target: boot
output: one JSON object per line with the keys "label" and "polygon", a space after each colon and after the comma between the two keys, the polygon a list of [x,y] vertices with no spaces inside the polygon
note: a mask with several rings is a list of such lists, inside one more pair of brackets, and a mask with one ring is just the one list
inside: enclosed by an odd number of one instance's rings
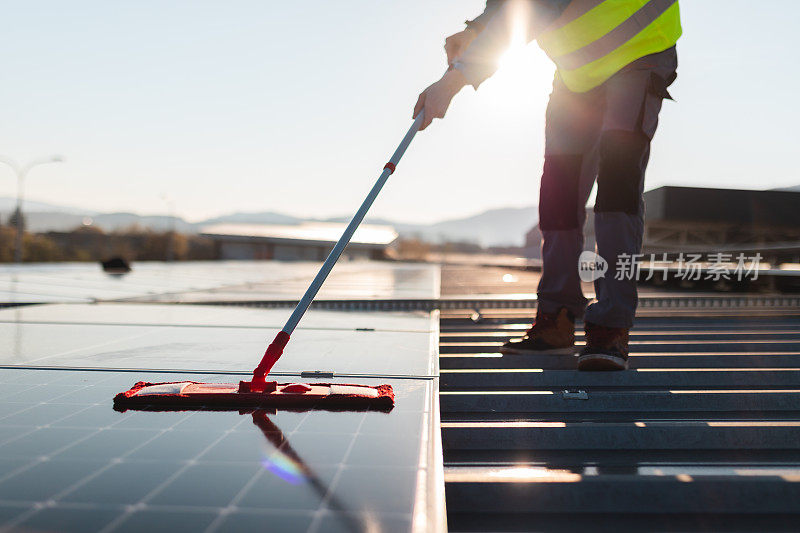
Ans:
{"label": "boot", "polygon": [[504,354],[531,355],[574,355],[575,351],[574,344],[574,316],[563,306],[558,312],[554,313],[537,312],[536,318],[532,326],[521,339],[508,341],[500,348],[500,352]]}
{"label": "boot", "polygon": [[578,369],[586,371],[604,371],[625,370],[628,366],[628,354],[629,330],[624,328],[614,328],[586,322],[585,326],[586,336],[586,344],[578,358]]}

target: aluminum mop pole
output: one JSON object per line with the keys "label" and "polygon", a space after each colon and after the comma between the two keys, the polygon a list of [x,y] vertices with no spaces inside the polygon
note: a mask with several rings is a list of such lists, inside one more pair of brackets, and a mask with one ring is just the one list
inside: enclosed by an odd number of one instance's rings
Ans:
{"label": "aluminum mop pole", "polygon": [[395,169],[420,127],[424,116],[424,110],[418,114],[410,128],[389,160],[364,201],[349,223],[339,240],[333,248],[283,328],[268,347],[260,363],[254,370],[250,390],[254,392],[264,391],[266,384],[266,377],[280,357],[294,330],[305,313],[358,227],[386,182]]}

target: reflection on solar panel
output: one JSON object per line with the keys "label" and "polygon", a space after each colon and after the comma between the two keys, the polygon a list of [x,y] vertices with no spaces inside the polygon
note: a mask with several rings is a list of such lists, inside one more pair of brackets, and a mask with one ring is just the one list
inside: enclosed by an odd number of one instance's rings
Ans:
{"label": "reflection on solar panel", "polygon": [[[267,342],[281,327],[269,327],[285,318],[287,311],[278,309],[262,310],[232,309],[217,307],[130,305],[110,304],[74,305],[0,309],[0,364],[83,367],[120,369],[124,368],[175,369],[191,371],[240,371],[249,373],[258,361]],[[382,314],[311,311],[306,324],[296,331],[292,342],[275,368],[276,375],[319,370],[348,374],[432,376],[436,345],[430,341],[437,324],[428,313]],[[257,327],[258,321],[267,327]]]}
{"label": "reflection on solar panel", "polygon": [[[164,301],[197,301],[295,299],[300,297],[319,267],[319,263],[306,262],[242,261],[205,261],[172,263],[143,262],[133,264],[133,272],[121,278],[110,277],[96,264],[76,263],[68,264],[0,265],[0,303],[83,302],[125,300]],[[438,268],[432,265],[360,261],[338,263],[320,292],[320,298],[429,298],[438,296]]]}

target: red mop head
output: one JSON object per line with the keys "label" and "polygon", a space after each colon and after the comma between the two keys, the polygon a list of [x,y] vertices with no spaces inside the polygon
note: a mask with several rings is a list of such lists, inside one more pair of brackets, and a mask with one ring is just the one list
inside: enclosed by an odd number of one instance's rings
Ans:
{"label": "red mop head", "polygon": [[186,381],[158,383],[138,382],[130,389],[114,396],[114,408],[123,411],[129,408],[151,407],[155,409],[201,408],[229,410],[264,407],[288,409],[355,410],[391,410],[394,405],[394,394],[391,385],[372,386],[330,383],[288,383],[266,382],[268,386],[263,392],[251,391],[249,381],[238,384],[220,384]]}

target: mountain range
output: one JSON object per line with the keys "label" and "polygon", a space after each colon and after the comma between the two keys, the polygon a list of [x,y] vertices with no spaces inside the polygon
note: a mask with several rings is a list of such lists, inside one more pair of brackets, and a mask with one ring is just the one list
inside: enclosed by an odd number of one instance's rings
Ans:
{"label": "mountain range", "polygon": [[[25,208],[27,227],[33,232],[58,231],[69,231],[89,222],[105,231],[114,231],[137,227],[163,231],[174,227],[177,231],[185,233],[198,233],[203,226],[222,223],[275,224],[297,224],[308,221],[337,222],[346,222],[350,217],[336,217],[312,220],[276,212],[237,212],[197,222],[188,222],[179,217],[161,216],[148,216],[124,212],[104,213],[72,206],[66,206],[34,201],[25,201]],[[401,222],[377,218],[367,218],[367,223],[393,226],[402,237],[418,238],[432,242],[453,241],[471,242],[486,246],[519,246],[523,244],[525,233],[537,223],[537,209],[531,207],[491,209],[468,217],[445,220],[430,224],[420,224]],[[17,204],[13,198],[0,197],[0,221],[5,223]]]}

